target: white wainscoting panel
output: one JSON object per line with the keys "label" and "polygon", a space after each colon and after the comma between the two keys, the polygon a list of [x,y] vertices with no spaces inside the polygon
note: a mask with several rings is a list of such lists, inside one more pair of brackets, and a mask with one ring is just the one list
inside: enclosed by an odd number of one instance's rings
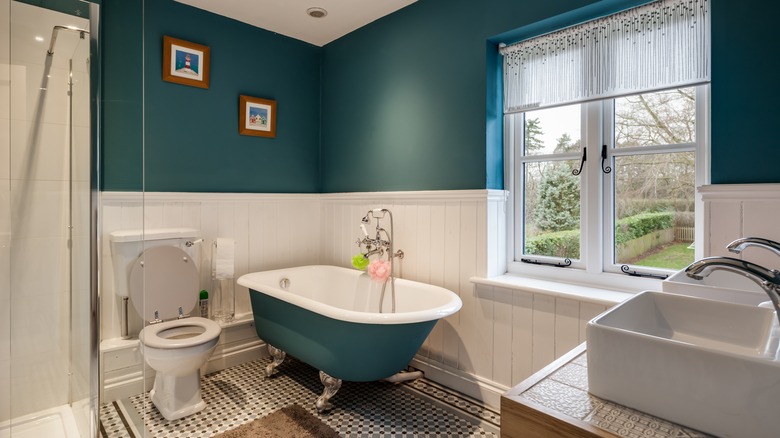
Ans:
{"label": "white wainscoting panel", "polygon": [[[400,277],[445,287],[458,294],[464,303],[461,311],[437,324],[416,357],[413,365],[423,370],[430,378],[498,407],[499,395],[583,341],[585,322],[606,309],[605,304],[571,298],[563,298],[513,287],[501,287],[472,283],[470,278],[494,275],[505,271],[506,200],[503,191],[477,191],[358,193],[322,195],[322,214],[322,263],[349,267],[351,257],[360,251],[355,242],[361,235],[360,219],[373,208],[386,208],[393,212],[395,249],[404,250],[404,259],[399,262]],[[383,220],[383,227],[389,227],[389,221]]]}
{"label": "white wainscoting panel", "polygon": [[[474,284],[472,278],[504,274],[506,267],[506,197],[503,191],[465,190],[456,191],[381,192],[309,195],[180,193],[103,193],[103,272],[102,329],[103,339],[119,337],[118,304],[113,296],[113,276],[107,235],[112,231],[121,229],[184,226],[198,228],[207,241],[220,237],[236,238],[236,277],[248,272],[317,263],[348,267],[359,249],[355,241],[361,236],[360,223],[368,211],[377,208],[387,208],[393,213],[394,249],[404,250],[404,259],[397,260],[396,273],[399,277],[445,287],[458,294],[463,302],[462,311],[437,323],[412,363],[433,380],[480,399],[497,408],[501,394],[584,340],[585,323],[608,307],[603,300],[574,296],[561,297],[518,285]],[[251,312],[247,289],[236,287],[236,313]],[[210,255],[201,254],[201,286],[209,289]],[[389,221],[383,219],[382,226],[389,229]],[[368,231],[374,233],[373,220]]]}
{"label": "white wainscoting panel", "polygon": [[761,248],[749,247],[739,255],[729,252],[725,247],[732,241],[741,237],[761,237],[780,242],[780,228],[777,221],[780,216],[780,184],[761,184],[727,185],[706,185],[699,189],[704,205],[704,256],[724,256],[742,258],[769,268],[780,268],[780,259],[773,253]]}
{"label": "white wainscoting panel", "polygon": [[[147,193],[103,192],[102,197],[102,275],[101,331],[103,340],[120,337],[119,302],[114,295],[113,273],[108,235],[114,230],[171,227],[190,227],[199,229],[204,240],[200,252],[200,287],[211,291],[211,243],[218,237],[231,237],[235,239],[235,278],[250,272],[300,265],[320,263],[319,243],[321,234],[320,195],[188,193]],[[236,314],[244,314],[252,312],[247,288],[235,285]],[[131,332],[137,334],[143,324],[131,309]]]}

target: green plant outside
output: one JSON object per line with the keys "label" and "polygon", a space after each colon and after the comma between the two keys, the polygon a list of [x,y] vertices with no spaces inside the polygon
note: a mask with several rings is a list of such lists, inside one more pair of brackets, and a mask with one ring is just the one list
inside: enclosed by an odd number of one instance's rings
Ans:
{"label": "green plant outside", "polygon": [[[538,235],[525,240],[525,254],[531,254],[576,259],[580,258],[580,230],[567,230]],[[618,220],[615,229],[615,240],[618,245],[656,231],[674,227],[675,212],[657,212],[655,213],[643,213]]]}
{"label": "green plant outside", "polygon": [[655,213],[644,213],[628,217],[618,220],[615,229],[615,240],[618,245],[643,236],[656,231],[672,228],[674,225],[674,212],[659,212]]}

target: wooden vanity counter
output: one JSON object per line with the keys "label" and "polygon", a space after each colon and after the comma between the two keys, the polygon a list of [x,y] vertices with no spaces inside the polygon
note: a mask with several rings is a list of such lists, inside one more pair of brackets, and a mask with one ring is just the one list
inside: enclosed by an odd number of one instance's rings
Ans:
{"label": "wooden vanity counter", "polygon": [[586,346],[585,342],[514,387],[501,397],[501,438],[571,437],[588,438],[643,437],[657,438],[688,437],[702,438],[711,436],[676,424],[596,397],[588,393]]}

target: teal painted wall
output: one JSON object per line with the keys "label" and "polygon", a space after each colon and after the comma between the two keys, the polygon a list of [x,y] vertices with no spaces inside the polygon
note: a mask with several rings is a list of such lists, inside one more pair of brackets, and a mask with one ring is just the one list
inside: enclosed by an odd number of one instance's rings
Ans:
{"label": "teal painted wall", "polygon": [[[146,190],[202,191],[317,192],[501,188],[503,177],[499,58],[493,55],[496,42],[517,40],[608,12],[620,5],[640,4],[645,0],[560,0],[541,2],[510,0],[423,0],[360,29],[320,49],[166,0],[146,1],[145,18],[141,12],[141,0],[107,0],[102,7],[104,31],[104,189],[109,190],[136,190],[141,188],[141,142],[146,127]],[[775,132],[776,104],[780,99],[769,36],[780,6],[756,0],[741,1],[711,0],[712,30],[711,174],[713,183],[780,183],[775,163],[780,161]],[[212,89],[204,90],[161,82],[161,41],[163,33],[212,46]],[[279,137],[274,140],[237,136],[237,100],[240,93],[275,98],[279,101]],[[242,41],[256,36],[266,43],[260,59],[270,55],[275,62],[252,64],[243,57],[252,50]],[[146,119],[141,118],[140,55],[146,49]],[[182,125],[197,133],[192,142],[182,142]],[[145,19],[147,46],[140,46],[141,18]],[[255,65],[268,77],[258,81],[251,66]]]}
{"label": "teal painted wall", "polygon": [[541,2],[502,0],[479,2],[468,0],[422,0],[333,42],[324,47],[322,69],[322,186],[324,192],[501,188],[503,184],[500,109],[495,98],[500,92],[500,80],[490,66],[497,63],[489,37],[592,3],[587,0],[552,0]]}
{"label": "teal painted wall", "polygon": [[[188,192],[288,192],[307,193],[319,191],[320,48],[315,46],[168,0],[144,1],[143,6],[143,26],[139,20],[139,1],[128,2],[106,2],[104,15],[106,34],[104,53],[114,52],[112,57],[105,60],[106,87],[104,189]],[[162,42],[165,35],[209,46],[211,51],[210,88],[204,89],[162,81]],[[240,94],[277,100],[277,122],[275,139],[238,135],[239,99]],[[143,125],[138,125],[139,70],[138,59],[143,59]],[[138,36],[143,28],[143,58],[138,56]],[[140,139],[143,139],[143,175],[139,166]],[[118,34],[114,25],[129,27],[129,34]]]}
{"label": "teal painted wall", "polygon": [[[85,18],[89,18],[89,4],[81,0],[15,0],[17,1],[31,5],[40,7],[55,11]],[[88,0],[92,3],[100,3],[99,1],[93,0]]]}
{"label": "teal painted wall", "polygon": [[102,33],[101,37],[102,95],[101,174],[100,189],[111,191],[126,191],[141,190],[143,186],[143,68],[142,0],[108,0],[103,2],[100,9]]}
{"label": "teal painted wall", "polygon": [[777,51],[774,45],[776,38],[774,34],[780,14],[780,3],[757,0],[712,0],[712,43],[711,164],[712,184],[780,183],[780,139],[777,131],[780,99],[780,84],[777,79],[778,70]]}

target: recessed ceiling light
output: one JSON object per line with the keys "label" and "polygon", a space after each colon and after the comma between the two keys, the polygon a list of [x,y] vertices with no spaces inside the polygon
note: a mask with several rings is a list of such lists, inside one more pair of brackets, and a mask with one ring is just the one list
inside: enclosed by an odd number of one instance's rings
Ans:
{"label": "recessed ceiling light", "polygon": [[316,18],[322,18],[326,16],[328,12],[324,9],[319,7],[313,7],[308,9],[307,9],[306,13],[310,16]]}

